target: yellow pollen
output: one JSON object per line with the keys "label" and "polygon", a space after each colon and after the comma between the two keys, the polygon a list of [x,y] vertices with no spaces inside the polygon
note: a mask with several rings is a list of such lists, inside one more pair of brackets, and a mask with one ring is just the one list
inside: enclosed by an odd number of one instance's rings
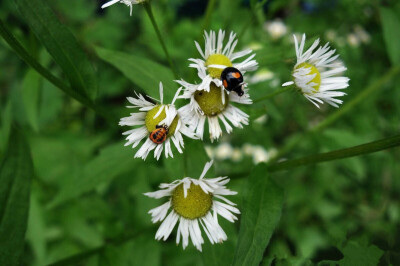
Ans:
{"label": "yellow pollen", "polygon": [[185,218],[190,219],[194,219],[202,217],[206,215],[211,208],[212,204],[212,197],[213,197],[211,193],[207,194],[203,191],[201,187],[192,183],[189,189],[187,189],[187,195],[185,199],[184,195],[183,184],[181,184],[174,189],[172,196],[172,206],[176,213]]}
{"label": "yellow pollen", "polygon": [[314,65],[307,63],[301,63],[295,68],[298,69],[299,69],[303,67],[306,68],[311,68],[311,70],[308,75],[312,75],[316,74],[315,76],[308,84],[312,83],[316,83],[316,85],[312,86],[315,89],[314,94],[316,91],[317,93],[319,89],[321,84],[321,76],[319,71]]}
{"label": "yellow pollen", "polygon": [[219,79],[223,70],[218,68],[208,67],[210,65],[223,65],[227,67],[232,67],[232,63],[228,57],[224,55],[220,54],[213,54],[208,57],[205,64],[209,73],[212,78],[217,78]]}
{"label": "yellow pollen", "polygon": [[223,92],[225,95],[225,102],[223,105],[222,100],[222,95],[221,88],[216,86],[214,83],[211,83],[209,92],[205,91],[196,91],[194,97],[196,101],[206,116],[215,116],[222,112],[226,109],[227,106],[229,101],[229,97],[224,88]]}
{"label": "yellow pollen", "polygon": [[[157,113],[162,105],[156,105],[154,108],[147,112],[145,119],[145,124],[147,129],[149,133],[155,130],[157,125],[161,126],[160,122],[166,118],[166,116],[165,107],[156,118],[153,118]],[[178,122],[179,118],[177,114],[173,121],[169,127],[169,131],[167,135],[167,137],[169,137],[173,135],[176,129]]]}

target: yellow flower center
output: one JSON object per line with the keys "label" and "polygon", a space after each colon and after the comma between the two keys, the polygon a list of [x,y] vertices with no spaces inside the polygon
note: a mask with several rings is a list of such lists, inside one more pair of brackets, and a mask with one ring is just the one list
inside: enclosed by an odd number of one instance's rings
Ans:
{"label": "yellow flower center", "polygon": [[216,86],[214,83],[211,83],[209,92],[205,91],[196,91],[194,97],[196,101],[206,116],[214,116],[224,111],[228,104],[229,100],[228,95],[224,89],[223,92],[225,95],[225,102],[223,105],[222,100],[222,95],[221,88]]}
{"label": "yellow flower center", "polygon": [[312,83],[316,83],[316,85],[311,86],[315,89],[314,94],[316,91],[317,93],[319,89],[321,84],[321,76],[319,71],[315,66],[308,63],[301,63],[295,68],[298,69],[299,69],[303,67],[306,68],[311,68],[311,71],[306,75],[312,75],[316,74],[315,76],[308,84]]}
{"label": "yellow flower center", "polygon": [[172,194],[172,206],[176,213],[185,218],[190,219],[194,219],[202,217],[206,215],[212,206],[212,197],[213,197],[211,193],[207,194],[203,191],[201,187],[192,183],[189,189],[187,189],[187,194],[186,199],[184,196],[183,183],[176,187]]}
{"label": "yellow flower center", "polygon": [[[155,130],[157,125],[161,126],[160,122],[166,118],[166,116],[165,107],[156,118],[153,118],[157,113],[162,105],[156,105],[154,108],[147,112],[145,119],[145,124],[148,131],[150,133]],[[177,114],[173,121],[169,127],[169,131],[168,132],[167,137],[169,137],[173,135],[176,129],[178,122],[179,118]]]}
{"label": "yellow flower center", "polygon": [[209,73],[212,78],[217,78],[219,79],[223,70],[218,68],[208,67],[210,65],[223,65],[227,67],[232,67],[232,63],[228,57],[224,55],[220,54],[213,54],[208,57],[205,64]]}

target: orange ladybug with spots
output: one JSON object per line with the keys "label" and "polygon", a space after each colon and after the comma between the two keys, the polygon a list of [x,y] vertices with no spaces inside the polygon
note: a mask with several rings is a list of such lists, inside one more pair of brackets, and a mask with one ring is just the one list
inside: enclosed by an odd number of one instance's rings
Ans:
{"label": "orange ladybug with spots", "polygon": [[245,83],[243,81],[243,76],[241,72],[237,69],[233,67],[228,67],[223,70],[223,71],[221,75],[221,80],[224,87],[227,91],[235,91],[241,97],[244,93],[243,88]]}
{"label": "orange ladybug with spots", "polygon": [[156,144],[161,144],[166,140],[169,130],[168,126],[164,125],[157,125],[155,130],[152,131],[149,136],[150,140]]}

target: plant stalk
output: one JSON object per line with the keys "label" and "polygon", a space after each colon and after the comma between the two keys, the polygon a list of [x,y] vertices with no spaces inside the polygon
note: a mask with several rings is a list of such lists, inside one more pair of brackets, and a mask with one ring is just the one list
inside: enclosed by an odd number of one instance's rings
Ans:
{"label": "plant stalk", "polygon": [[272,172],[290,169],[296,167],[302,166],[335,160],[357,156],[367,154],[384,150],[400,146],[400,134],[380,140],[352,147],[329,152],[316,154],[307,156],[302,158],[285,161],[272,164],[268,166],[269,171]]}
{"label": "plant stalk", "polygon": [[160,31],[152,11],[151,2],[152,1],[145,1],[143,4],[149,18],[150,19],[157,36],[160,43],[164,52],[170,67],[171,71],[172,71],[175,78],[175,79],[179,79],[179,75],[178,77],[173,61],[172,61]]}

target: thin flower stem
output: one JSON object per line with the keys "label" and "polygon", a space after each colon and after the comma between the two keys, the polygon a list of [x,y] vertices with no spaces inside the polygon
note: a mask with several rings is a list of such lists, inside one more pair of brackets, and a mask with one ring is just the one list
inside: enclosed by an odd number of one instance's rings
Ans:
{"label": "thin flower stem", "polygon": [[269,164],[268,170],[271,172],[279,171],[301,166],[302,166],[335,160],[357,156],[367,154],[384,150],[400,146],[400,134],[380,140],[352,147],[329,152],[316,154],[307,156],[302,158],[290,160],[272,164]]}
{"label": "thin flower stem", "polygon": [[284,87],[270,94],[264,96],[253,101],[255,103],[265,100],[269,99],[273,97],[289,90],[293,87],[291,86],[286,86],[288,87]]}
{"label": "thin flower stem", "polygon": [[238,39],[239,39],[245,34],[247,30],[255,21],[257,17],[255,11],[258,10],[264,6],[268,1],[269,0],[264,0],[260,2],[257,2],[256,4],[251,10],[252,15],[250,19],[247,21],[238,35]]}
{"label": "thin flower stem", "polygon": [[84,97],[73,90],[60,79],[55,76],[40,64],[20,43],[5,26],[0,19],[0,35],[22,60],[39,73],[43,77],[46,79],[56,87],[60,89],[69,96],[73,98],[79,102],[83,105],[91,109],[104,118],[112,125],[116,124],[114,119],[110,116],[108,112],[96,105],[89,99]]}
{"label": "thin flower stem", "polygon": [[373,93],[383,86],[387,82],[397,75],[400,71],[400,67],[398,66],[390,69],[386,74],[376,81],[350,101],[331,115],[314,127],[310,129],[305,132],[295,136],[282,147],[272,159],[271,157],[271,162],[274,162],[286,154],[294,148],[298,144],[304,139],[310,135],[321,131],[336,121],[344,115],[353,109],[359,103],[363,102]]}
{"label": "thin flower stem", "polygon": [[216,0],[209,0],[207,6],[205,15],[202,27],[201,36],[203,35],[204,30],[207,30],[210,24],[212,14],[214,10],[215,6]]}
{"label": "thin flower stem", "polygon": [[161,34],[158,26],[154,17],[151,6],[151,1],[145,1],[143,4],[147,13],[148,16],[152,23],[153,27],[155,31],[159,41],[162,47],[168,62],[170,66],[171,71],[172,71],[175,78],[175,79],[179,79],[179,77],[177,74],[175,67],[171,58],[168,51]]}

